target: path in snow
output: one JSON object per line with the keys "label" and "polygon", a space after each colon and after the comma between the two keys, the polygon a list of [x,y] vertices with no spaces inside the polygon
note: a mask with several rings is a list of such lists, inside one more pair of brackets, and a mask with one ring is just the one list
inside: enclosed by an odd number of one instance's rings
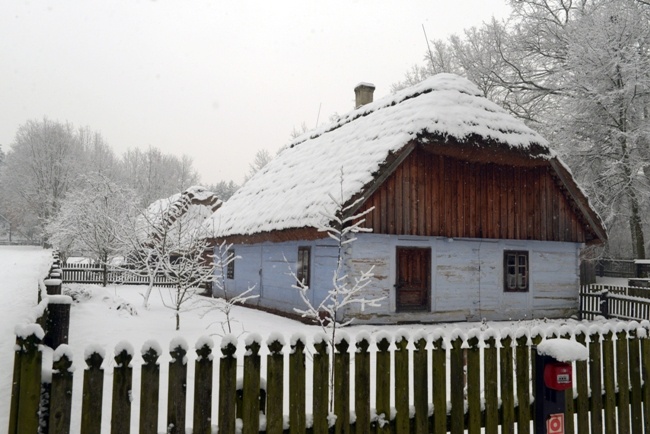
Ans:
{"label": "path in snow", "polygon": [[10,403],[10,395],[13,367],[13,349],[15,341],[14,329],[15,325],[25,321],[29,316],[31,308],[37,304],[37,293],[39,277],[44,277],[48,269],[51,258],[51,252],[38,247],[30,246],[0,246],[0,320],[0,392],[0,427],[5,430],[8,425],[8,415]]}

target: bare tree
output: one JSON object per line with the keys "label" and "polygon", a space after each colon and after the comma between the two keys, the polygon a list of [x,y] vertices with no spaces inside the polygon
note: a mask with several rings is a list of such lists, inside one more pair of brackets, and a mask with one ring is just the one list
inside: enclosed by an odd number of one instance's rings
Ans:
{"label": "bare tree", "polygon": [[103,267],[103,286],[107,285],[107,268],[111,260],[122,255],[120,236],[124,225],[129,219],[129,215],[134,212],[137,198],[134,192],[128,188],[117,184],[101,174],[83,176],[77,188],[68,193],[62,201],[60,210],[47,224],[46,231],[52,244],[66,255],[72,250],[82,252],[97,261]]}

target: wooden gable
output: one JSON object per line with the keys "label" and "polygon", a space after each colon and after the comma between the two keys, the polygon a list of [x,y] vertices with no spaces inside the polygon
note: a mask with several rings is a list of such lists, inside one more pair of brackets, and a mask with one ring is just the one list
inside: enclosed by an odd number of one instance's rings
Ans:
{"label": "wooden gable", "polygon": [[491,151],[475,146],[467,146],[464,156],[455,146],[425,146],[416,143],[386,166],[384,174],[376,178],[380,181],[364,190],[366,198],[356,212],[374,208],[366,217],[364,226],[372,229],[374,233],[402,235],[557,241],[585,243],[602,241],[603,235],[597,232],[601,227],[594,229],[548,159],[542,158],[535,159],[507,151]]}

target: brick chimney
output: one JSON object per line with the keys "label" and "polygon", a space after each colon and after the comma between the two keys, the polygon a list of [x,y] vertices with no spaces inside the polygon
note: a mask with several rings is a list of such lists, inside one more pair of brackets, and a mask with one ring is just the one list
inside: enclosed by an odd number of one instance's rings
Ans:
{"label": "brick chimney", "polygon": [[369,83],[365,83],[361,82],[354,88],[355,94],[355,108],[358,108],[369,103],[373,102],[373,95],[375,88],[374,84]]}

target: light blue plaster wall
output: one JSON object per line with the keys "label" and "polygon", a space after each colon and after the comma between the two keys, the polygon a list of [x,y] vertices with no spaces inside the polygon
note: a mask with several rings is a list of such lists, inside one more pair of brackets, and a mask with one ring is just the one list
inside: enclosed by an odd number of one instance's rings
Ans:
{"label": "light blue plaster wall", "polygon": [[[575,312],[578,306],[579,266],[579,244],[570,243],[508,240],[456,239],[359,234],[357,241],[351,244],[347,265],[351,277],[374,266],[372,283],[360,296],[368,299],[384,297],[380,307],[364,309],[350,308],[345,314],[362,323],[457,321],[478,321],[484,318],[494,320],[552,317],[565,317]],[[293,307],[305,308],[288,268],[295,272],[298,246],[310,246],[312,251],[310,301],[316,306],[332,286],[332,278],[337,258],[337,248],[331,239],[304,242],[266,243],[255,245],[233,245],[238,258],[235,264],[235,280],[227,280],[228,288],[240,293],[253,285],[260,298],[249,303],[293,313]],[[396,311],[395,283],[396,275],[396,250],[397,246],[412,247],[430,247],[432,252],[432,274],[431,305],[429,311],[402,313]],[[529,250],[530,274],[529,291],[524,293],[504,293],[503,288],[503,250]]]}

